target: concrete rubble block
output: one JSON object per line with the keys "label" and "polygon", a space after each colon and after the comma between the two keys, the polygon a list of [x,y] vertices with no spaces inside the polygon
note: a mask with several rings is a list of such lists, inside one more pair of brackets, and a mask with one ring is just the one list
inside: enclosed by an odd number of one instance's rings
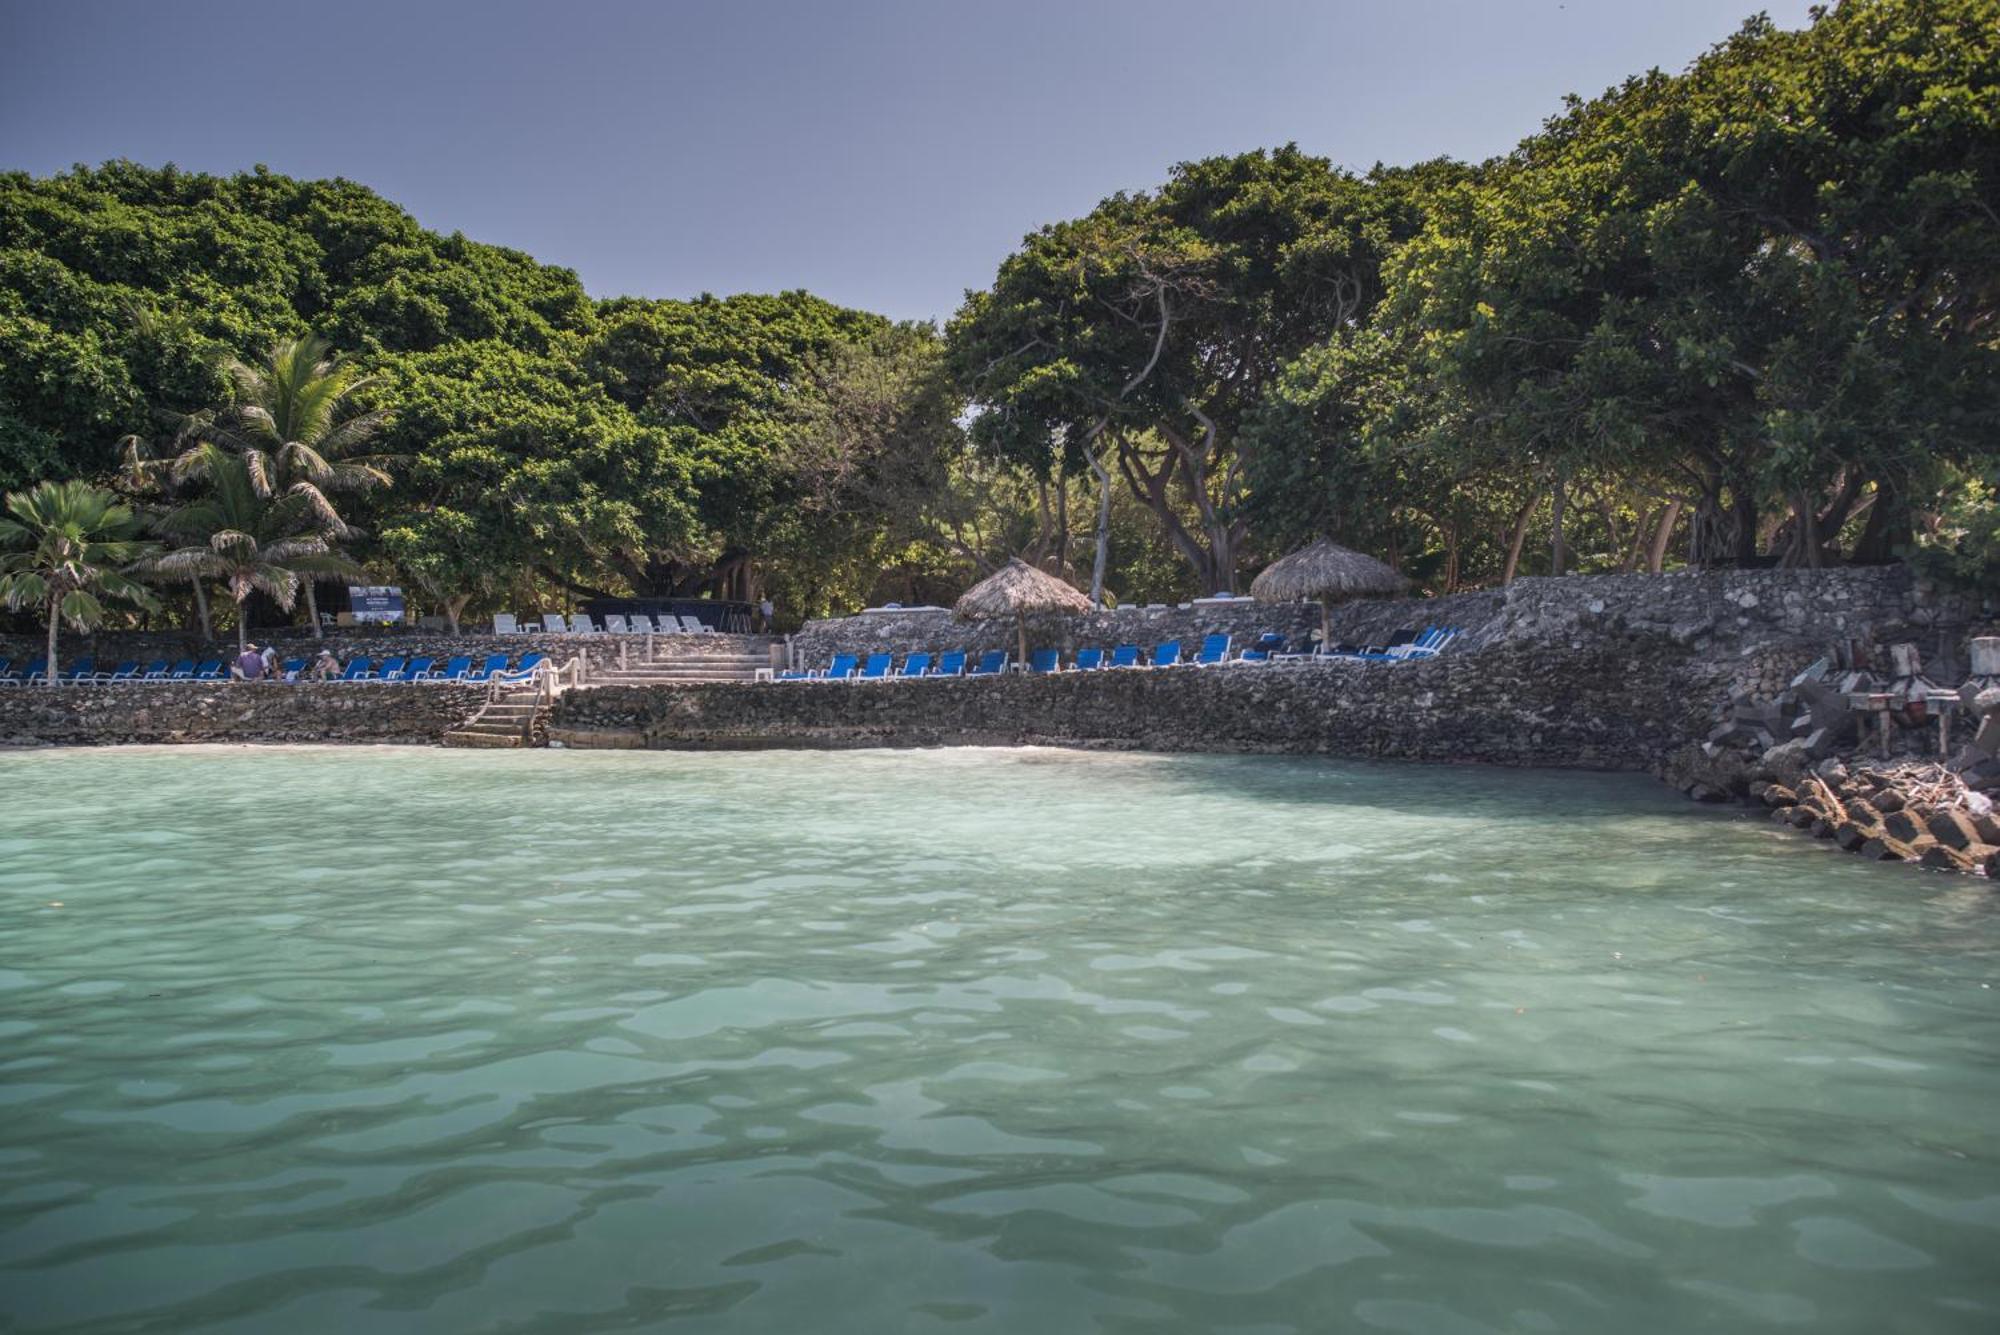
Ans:
{"label": "concrete rubble block", "polygon": [[1918,855],[1910,846],[1885,835],[1866,840],[1856,851],[1861,857],[1881,861],[1913,861]]}
{"label": "concrete rubble block", "polygon": [[1974,677],[2000,677],[2000,636],[1974,637],[1970,642],[1970,675]]}
{"label": "concrete rubble block", "polygon": [[1970,818],[1962,811],[1946,808],[1934,812],[1924,826],[1931,836],[1941,844],[1954,849],[1964,849],[1973,844],[1982,842],[1979,831]]}
{"label": "concrete rubble block", "polygon": [[1936,843],[1924,849],[1918,859],[1919,865],[1930,868],[1968,874],[1975,870],[1975,862],[1963,852],[1941,843]]}
{"label": "concrete rubble block", "polygon": [[1918,813],[1906,808],[1886,813],[1883,819],[1884,830],[1892,837],[1905,842],[1913,842],[1925,832],[1925,823],[1918,818]]}
{"label": "concrete rubble block", "polygon": [[1813,756],[1808,739],[1794,739],[1769,749],[1761,756],[1761,764],[1774,781],[1794,790],[1808,770]]}

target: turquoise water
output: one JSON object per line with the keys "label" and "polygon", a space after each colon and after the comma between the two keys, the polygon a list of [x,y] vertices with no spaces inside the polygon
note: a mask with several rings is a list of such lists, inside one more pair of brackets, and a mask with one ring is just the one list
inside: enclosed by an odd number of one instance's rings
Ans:
{"label": "turquoise water", "polygon": [[203,749],[0,753],[0,1330],[113,1332],[1288,1332],[1978,1331],[2000,1323],[2000,1069],[1995,1060],[2000,921],[1985,882],[1869,866],[1751,817],[1700,811],[1648,780],[1228,757],[1095,756],[1044,751],[692,755]]}

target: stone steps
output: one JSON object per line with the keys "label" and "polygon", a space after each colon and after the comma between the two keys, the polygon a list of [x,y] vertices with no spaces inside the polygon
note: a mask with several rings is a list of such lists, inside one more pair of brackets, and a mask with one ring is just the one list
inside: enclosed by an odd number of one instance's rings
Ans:
{"label": "stone steps", "polygon": [[444,735],[443,742],[445,746],[471,748],[516,748],[532,745],[544,712],[542,704],[532,690],[512,693],[485,705],[470,718]]}

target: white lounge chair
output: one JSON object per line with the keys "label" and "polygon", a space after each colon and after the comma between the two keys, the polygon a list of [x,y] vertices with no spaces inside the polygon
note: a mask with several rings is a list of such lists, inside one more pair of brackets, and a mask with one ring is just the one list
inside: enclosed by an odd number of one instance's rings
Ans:
{"label": "white lounge chair", "polygon": [[713,633],[713,628],[705,624],[697,617],[689,615],[681,615],[679,619],[684,630],[689,633],[699,634],[704,633]]}
{"label": "white lounge chair", "polygon": [[586,614],[575,614],[570,617],[570,633],[578,635],[594,635],[600,633],[590,617]]}
{"label": "white lounge chair", "polygon": [[568,633],[563,616],[559,614],[543,614],[542,619],[543,625],[546,632],[556,634]]}
{"label": "white lounge chair", "polygon": [[514,615],[510,614],[495,614],[493,618],[493,631],[495,635],[511,635],[520,633],[520,628]]}
{"label": "white lounge chair", "polygon": [[653,625],[650,617],[643,614],[630,614],[627,619],[630,633],[649,635],[653,633]]}
{"label": "white lounge chair", "polygon": [[625,616],[618,614],[607,614],[604,619],[604,632],[610,634],[624,634],[629,633]]}

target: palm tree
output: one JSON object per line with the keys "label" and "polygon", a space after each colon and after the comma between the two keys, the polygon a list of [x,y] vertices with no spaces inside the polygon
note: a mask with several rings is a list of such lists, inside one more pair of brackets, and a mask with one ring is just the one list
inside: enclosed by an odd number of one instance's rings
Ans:
{"label": "palm tree", "polygon": [[35,606],[47,617],[46,683],[53,686],[60,678],[57,653],[59,624],[65,621],[81,633],[101,625],[105,610],[97,595],[121,598],[148,609],[158,606],[149,591],[124,572],[149,554],[151,545],[139,540],[139,523],[132,510],[107,491],[80,481],[42,482],[25,492],[8,496],[0,523],[0,598],[12,610]]}
{"label": "palm tree", "polygon": [[[334,494],[364,491],[391,481],[381,458],[359,453],[387,422],[384,411],[362,409],[359,398],[378,383],[332,352],[330,344],[313,334],[277,341],[255,365],[232,357],[221,364],[237,395],[234,404],[193,418],[188,433],[243,460],[254,493],[263,498],[285,498],[310,517],[311,527],[334,553],[336,542],[357,532],[341,516],[330,497]],[[313,635],[322,636],[312,578],[305,579],[304,588]],[[190,451],[176,465],[182,473],[205,467],[200,451]]]}
{"label": "palm tree", "polygon": [[239,652],[247,645],[246,603],[253,591],[266,593],[287,612],[293,607],[302,581],[317,576],[359,576],[361,569],[312,528],[310,508],[297,495],[260,495],[247,460],[225,454],[212,445],[201,445],[200,471],[210,483],[210,494],[169,512],[159,523],[164,531],[187,544],[147,560],[143,568],[154,574],[178,578],[211,578],[223,582],[236,604]]}

